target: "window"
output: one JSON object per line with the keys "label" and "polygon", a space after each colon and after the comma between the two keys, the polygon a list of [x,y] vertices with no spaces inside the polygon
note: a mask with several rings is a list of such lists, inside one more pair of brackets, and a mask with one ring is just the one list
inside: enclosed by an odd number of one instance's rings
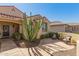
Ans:
{"label": "window", "polygon": [[47,31],[47,23],[44,23],[42,26],[42,31]]}

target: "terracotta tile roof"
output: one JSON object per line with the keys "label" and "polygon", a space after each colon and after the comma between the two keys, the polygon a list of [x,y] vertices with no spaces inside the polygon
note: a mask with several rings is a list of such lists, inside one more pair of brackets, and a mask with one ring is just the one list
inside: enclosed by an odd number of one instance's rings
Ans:
{"label": "terracotta tile roof", "polygon": [[23,18],[21,17],[15,16],[7,14],[1,13],[0,14],[1,15],[8,16],[18,18]]}
{"label": "terracotta tile roof", "polygon": [[15,8],[22,13],[23,13],[23,12],[19,10],[19,9],[14,6],[0,6],[1,7],[11,7]]}
{"label": "terracotta tile roof", "polygon": [[51,24],[49,25],[68,25],[59,21],[54,21],[49,23]]}
{"label": "terracotta tile roof", "polygon": [[[9,14],[7,14],[0,12],[0,15],[9,16],[17,18],[23,18],[21,17]],[[5,8],[6,7],[7,9],[7,7],[11,8],[15,8],[16,9],[23,14],[23,12],[19,10],[19,9],[14,6],[0,6],[2,9],[2,7]]]}

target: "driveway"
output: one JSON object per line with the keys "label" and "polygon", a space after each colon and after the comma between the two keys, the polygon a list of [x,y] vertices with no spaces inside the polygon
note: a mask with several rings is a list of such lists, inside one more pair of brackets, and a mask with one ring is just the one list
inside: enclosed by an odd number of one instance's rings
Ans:
{"label": "driveway", "polygon": [[21,48],[17,47],[15,43],[10,39],[2,39],[1,42],[1,48],[0,55],[7,56],[75,56],[76,54],[76,50],[74,45],[68,45],[61,41],[57,40],[48,39],[44,39],[40,42],[39,46],[35,47],[27,48]]}

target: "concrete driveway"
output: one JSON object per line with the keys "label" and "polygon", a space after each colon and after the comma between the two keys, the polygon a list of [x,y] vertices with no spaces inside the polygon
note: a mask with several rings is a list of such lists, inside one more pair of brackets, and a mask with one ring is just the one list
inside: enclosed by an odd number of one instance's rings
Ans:
{"label": "concrete driveway", "polygon": [[39,45],[40,46],[28,48],[21,48],[17,47],[15,43],[10,39],[2,39],[1,42],[1,46],[0,55],[7,56],[72,56],[76,55],[76,50],[74,45],[68,45],[61,41],[57,40],[47,39],[43,39]]}

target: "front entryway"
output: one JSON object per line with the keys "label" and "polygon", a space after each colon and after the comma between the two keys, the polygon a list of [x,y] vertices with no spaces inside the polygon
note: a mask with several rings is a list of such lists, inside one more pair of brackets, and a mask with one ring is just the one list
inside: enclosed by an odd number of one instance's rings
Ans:
{"label": "front entryway", "polygon": [[9,25],[3,25],[3,37],[5,38],[9,37]]}
{"label": "front entryway", "polygon": [[11,38],[13,34],[13,33],[17,32],[21,32],[22,30],[20,29],[22,29],[20,25],[16,23],[8,22],[0,22],[0,38]]}

